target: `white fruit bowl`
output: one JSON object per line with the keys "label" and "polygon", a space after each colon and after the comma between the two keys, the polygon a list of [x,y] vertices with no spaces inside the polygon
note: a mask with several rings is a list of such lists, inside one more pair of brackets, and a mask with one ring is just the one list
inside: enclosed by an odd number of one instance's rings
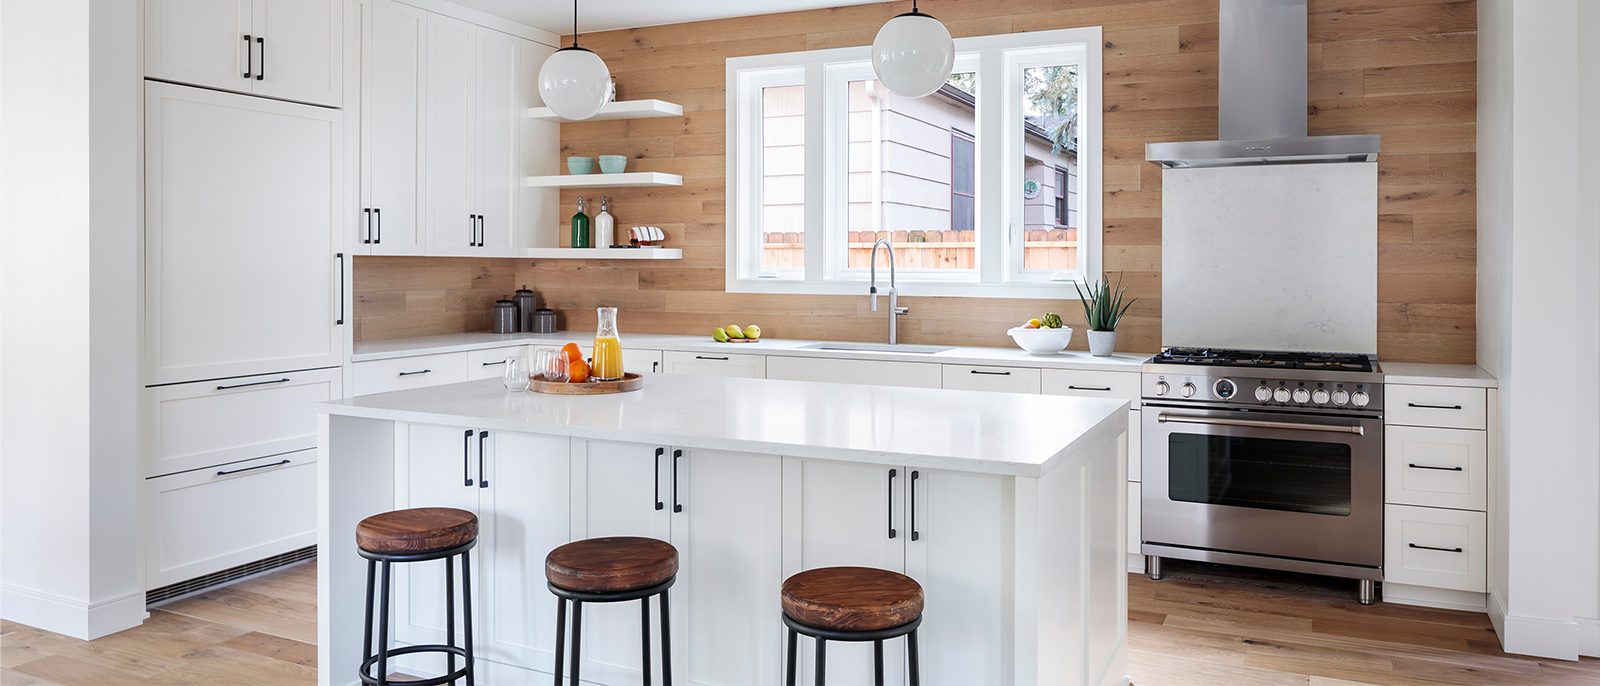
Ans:
{"label": "white fruit bowl", "polygon": [[1063,350],[1070,342],[1073,331],[1070,327],[1057,328],[1053,329],[1047,328],[1031,329],[1016,327],[1006,331],[1022,349],[1032,354],[1056,354]]}

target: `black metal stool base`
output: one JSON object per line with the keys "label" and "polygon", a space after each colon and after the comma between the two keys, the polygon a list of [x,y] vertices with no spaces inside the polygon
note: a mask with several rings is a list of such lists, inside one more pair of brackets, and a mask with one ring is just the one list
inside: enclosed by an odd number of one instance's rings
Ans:
{"label": "black metal stool base", "polygon": [[786,686],[796,686],[798,654],[798,635],[806,635],[816,639],[815,672],[815,683],[819,686],[825,686],[826,677],[825,646],[827,641],[856,642],[874,642],[874,685],[883,686],[885,682],[884,672],[883,641],[903,636],[907,638],[910,686],[920,686],[920,674],[918,648],[916,632],[922,620],[920,615],[911,621],[899,626],[870,631],[838,631],[805,625],[784,612],[781,617],[788,630],[786,672]]}
{"label": "black metal stool base", "polygon": [[[365,660],[360,667],[360,677],[362,682],[371,686],[388,683],[386,674],[383,681],[379,680],[378,676],[371,673],[371,667],[381,662],[403,655],[421,653],[447,653],[465,658],[470,662],[470,657],[466,648],[448,645],[428,644],[403,647],[386,651],[381,655],[375,655]],[[465,666],[441,676],[418,680],[403,681],[404,686],[436,686],[468,677],[469,668]]]}
{"label": "black metal stool base", "polygon": [[[441,676],[406,682],[407,686],[433,686],[465,680],[467,686],[476,686],[473,645],[470,563],[469,551],[477,544],[475,539],[465,544],[448,549],[417,554],[385,554],[358,548],[358,553],[369,560],[368,566],[363,659],[359,670],[360,682],[369,686],[389,686],[388,673],[390,658],[417,653],[445,653],[448,657],[447,673]],[[389,623],[390,577],[392,564],[438,560],[446,560],[446,645],[428,644],[389,649]],[[452,558],[458,556],[461,568],[465,646],[455,646],[455,570]],[[377,647],[373,644],[374,600],[379,602]],[[381,589],[375,587],[380,566],[382,576]],[[464,667],[456,668],[456,657],[464,658]]]}
{"label": "black metal stool base", "polygon": [[581,635],[582,607],[584,603],[608,603],[641,600],[641,613],[643,686],[651,686],[651,663],[649,597],[659,596],[661,640],[662,679],[664,686],[672,686],[669,599],[668,589],[676,582],[674,577],[658,585],[617,593],[594,593],[569,590],[547,582],[547,586],[558,599],[554,678],[554,685],[561,686],[564,674],[567,605],[570,600],[573,605],[571,662],[572,666],[571,685],[580,685]]}

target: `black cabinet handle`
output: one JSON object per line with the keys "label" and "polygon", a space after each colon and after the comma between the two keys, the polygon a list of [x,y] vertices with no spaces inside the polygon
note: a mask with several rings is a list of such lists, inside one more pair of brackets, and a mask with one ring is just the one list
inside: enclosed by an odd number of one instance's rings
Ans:
{"label": "black cabinet handle", "polygon": [[260,64],[256,71],[256,80],[260,81],[264,80],[265,64],[265,52],[264,37],[257,36],[256,42],[260,52]]}
{"label": "black cabinet handle", "polygon": [[215,390],[224,390],[247,387],[283,383],[289,382],[291,379],[286,377],[282,379],[230,385],[218,385]]}
{"label": "black cabinet handle", "polygon": [[486,488],[489,486],[484,469],[485,467],[485,442],[490,433],[482,430],[479,434],[479,475],[478,484],[480,488]]}
{"label": "black cabinet handle", "polygon": [[912,541],[918,541],[920,538],[920,534],[916,526],[916,488],[920,475],[919,471],[913,470],[910,476],[911,481],[910,486],[910,526],[911,530],[910,537]]}
{"label": "black cabinet handle", "polygon": [[1440,405],[1422,404],[1412,403],[1408,403],[1408,406],[1413,408],[1430,409],[1453,410],[1459,410],[1464,409],[1459,405],[1448,406]]}
{"label": "black cabinet handle", "polygon": [[469,214],[469,247],[477,247],[476,230],[476,214]]}
{"label": "black cabinet handle", "polygon": [[278,462],[254,466],[240,469],[224,471],[219,471],[215,474],[219,476],[244,472],[271,467],[279,466],[290,463],[291,459],[284,459]]}
{"label": "black cabinet handle", "polygon": [[672,475],[672,498],[674,503],[673,508],[673,513],[681,513],[683,508],[678,495],[678,460],[682,455],[682,450],[673,450]]}
{"label": "black cabinet handle", "polygon": [[892,468],[888,472],[887,507],[888,525],[888,538],[893,539],[897,537],[897,531],[893,526],[893,482],[897,474],[897,470]]}
{"label": "black cabinet handle", "polygon": [[463,457],[463,464],[464,486],[469,487],[474,486],[474,481],[470,476],[470,444],[474,431],[468,428],[464,434]]}
{"label": "black cabinet handle", "polygon": [[1460,466],[1450,467],[1445,467],[1424,465],[1412,464],[1407,465],[1411,468],[1446,471],[1455,471],[1457,472],[1464,471],[1464,468]]}
{"label": "black cabinet handle", "polygon": [[659,372],[659,367],[661,363],[658,361],[652,361],[652,372]]}
{"label": "black cabinet handle", "polygon": [[422,374],[431,373],[431,369],[424,369],[419,371],[401,372],[397,376],[403,377],[413,375],[417,375]]}
{"label": "black cabinet handle", "polygon": [[665,505],[660,499],[659,489],[660,467],[660,462],[665,452],[665,448],[658,447],[655,452],[655,485],[654,489],[655,501],[655,510],[659,511],[664,509]]}
{"label": "black cabinet handle", "polygon": [[1410,548],[1436,551],[1456,553],[1460,553],[1464,552],[1462,548],[1458,547],[1454,548],[1448,548],[1425,546],[1412,543],[1407,543]]}
{"label": "black cabinet handle", "polygon": [[372,208],[363,208],[364,218],[364,233],[362,243],[367,244],[372,244]]}
{"label": "black cabinet handle", "polygon": [[381,235],[382,225],[380,208],[373,208],[372,212],[376,220],[376,233],[375,237],[371,242],[375,244],[381,244]]}
{"label": "black cabinet handle", "polygon": [[246,34],[243,37],[244,45],[247,59],[243,77],[247,79],[252,78],[253,64],[252,35]]}
{"label": "black cabinet handle", "polygon": [[977,370],[970,370],[969,374],[986,375],[1008,376],[1012,373],[1008,371],[1001,372]]}
{"label": "black cabinet handle", "polygon": [[501,361],[489,362],[483,362],[481,366],[490,366],[501,365],[505,363],[505,360],[499,360]]}
{"label": "black cabinet handle", "polygon": [[727,361],[731,358],[726,357],[708,356],[701,356],[697,355],[694,359],[703,360]]}
{"label": "black cabinet handle", "polygon": [[484,247],[486,244],[486,216],[481,214],[478,217],[478,241],[479,247]]}
{"label": "black cabinet handle", "polygon": [[344,253],[336,253],[339,265],[339,304],[340,316],[336,321],[336,325],[343,325],[345,317],[345,282]]}
{"label": "black cabinet handle", "polygon": [[1112,390],[1110,387],[1084,387],[1069,385],[1068,390],[1082,390],[1104,392],[1108,392]]}

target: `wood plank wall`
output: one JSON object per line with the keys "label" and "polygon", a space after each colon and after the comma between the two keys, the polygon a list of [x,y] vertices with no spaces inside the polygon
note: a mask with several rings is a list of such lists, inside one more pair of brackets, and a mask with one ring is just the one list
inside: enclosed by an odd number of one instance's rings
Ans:
{"label": "wood plank wall", "polygon": [[[685,117],[563,125],[562,155],[627,154],[631,170],[671,172],[685,176],[683,188],[610,190],[618,226],[661,225],[686,257],[680,262],[640,264],[602,262],[411,258],[356,258],[357,340],[485,330],[492,299],[526,282],[576,330],[592,327],[594,305],[618,305],[623,332],[706,333],[718,325],[760,323],[767,336],[865,340],[885,338],[884,314],[868,312],[866,296],[785,296],[724,293],[724,59],[736,56],[870,44],[878,26],[910,4],[900,2],[590,34],[582,42],[607,60],[624,99],[657,98],[684,104]],[[1380,133],[1384,150],[1380,158],[1379,355],[1390,360],[1469,364],[1475,361],[1475,3],[1432,0],[1310,0],[1310,134]],[[1139,298],[1121,328],[1119,350],[1152,351],[1160,347],[1161,171],[1142,159],[1145,142],[1214,139],[1217,135],[1217,2],[1201,0],[927,0],[921,8],[943,20],[956,37],[1098,25],[1104,26],[1104,239],[1107,270],[1126,273],[1130,294]],[[906,297],[911,313],[900,325],[904,342],[1008,346],[1004,330],[1049,309],[1081,329],[1082,313],[1077,301]],[[567,215],[579,193],[568,191],[561,198]],[[1075,336],[1072,348],[1084,349],[1085,336]]]}

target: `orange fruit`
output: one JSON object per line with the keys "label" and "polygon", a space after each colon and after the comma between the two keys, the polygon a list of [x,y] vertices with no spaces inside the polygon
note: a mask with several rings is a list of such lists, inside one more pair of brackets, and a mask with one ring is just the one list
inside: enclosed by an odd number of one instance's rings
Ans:
{"label": "orange fruit", "polygon": [[569,364],[582,361],[582,353],[580,348],[574,343],[568,343],[562,347],[561,351],[566,357]]}
{"label": "orange fruit", "polygon": [[588,381],[589,375],[589,366],[583,359],[578,359],[571,362],[569,366],[569,382],[576,383],[582,383]]}

